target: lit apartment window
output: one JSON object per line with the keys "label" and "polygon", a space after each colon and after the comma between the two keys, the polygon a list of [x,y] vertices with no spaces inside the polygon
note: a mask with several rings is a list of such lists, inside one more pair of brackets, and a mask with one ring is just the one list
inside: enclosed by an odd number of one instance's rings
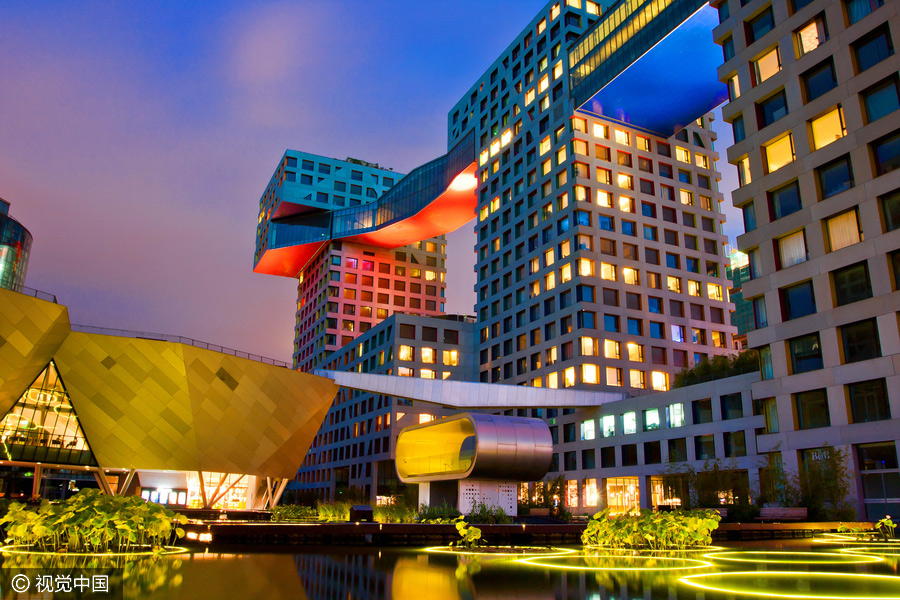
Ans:
{"label": "lit apartment window", "polygon": [[727,87],[729,95],[729,99],[733,101],[740,97],[741,93],[739,81],[737,74],[735,74],[727,80]]}
{"label": "lit apartment window", "polygon": [[644,362],[644,351],[643,346],[634,342],[628,342],[626,346],[628,353],[628,360],[634,362]]}
{"label": "lit apartment window", "polygon": [[620,343],[617,341],[606,339],[604,342],[604,354],[605,358],[612,359],[621,359]]}
{"label": "lit apartment window", "polygon": [[623,385],[622,376],[622,369],[614,367],[607,367],[606,372],[607,386],[621,387]]}
{"label": "lit apartment window", "polygon": [[564,387],[571,387],[575,385],[575,367],[569,367],[564,370]]}
{"label": "lit apartment window", "polygon": [[458,350],[443,350],[443,364],[447,366],[459,366],[459,354]]}
{"label": "lit apartment window", "polygon": [[547,387],[551,389],[558,389],[558,373],[552,372],[547,375]]}
{"label": "lit apartment window", "polygon": [[630,145],[630,133],[626,131],[618,129],[615,129],[615,139],[617,143],[624,145]]}
{"label": "lit apartment window", "polygon": [[[640,285],[640,274],[639,270],[634,268],[628,267],[623,267],[623,276],[625,284],[636,285]],[[585,258],[580,260],[586,260]]]}
{"label": "lit apartment window", "polygon": [[688,164],[692,163],[691,162],[691,158],[690,151],[684,148],[676,146],[676,159],[681,162]]}
{"label": "lit apartment window", "polygon": [[802,230],[784,237],[778,240],[779,260],[780,268],[783,269],[807,261],[807,251],[804,233]]}
{"label": "lit apartment window", "polygon": [[797,52],[798,58],[803,56],[816,49],[826,38],[825,25],[823,20],[819,17],[818,17],[795,32],[795,36],[797,47]]}
{"label": "lit apartment window", "polygon": [[595,421],[592,418],[591,420],[583,421],[580,425],[580,437],[581,441],[587,441],[594,440],[596,437]]}
{"label": "lit apartment window", "polygon": [[601,279],[612,281],[616,281],[617,277],[616,266],[609,263],[601,262],[601,266],[600,273]]}
{"label": "lit apartment window", "polygon": [[[589,384],[599,384],[599,368],[597,365],[587,364],[582,364],[582,382]],[[591,425],[594,425],[591,420]],[[588,439],[594,439],[593,437]]]}
{"label": "lit apartment window", "polygon": [[598,138],[609,139],[609,130],[607,125],[602,124],[598,123],[593,123],[593,135]]}
{"label": "lit apartment window", "polygon": [[844,122],[843,114],[841,106],[837,106],[821,116],[810,121],[810,129],[812,133],[812,149],[817,150],[845,136],[847,132]]}
{"label": "lit apartment window", "polygon": [[400,345],[399,350],[399,359],[403,361],[415,361],[415,349],[413,346],[405,345]]}
{"label": "lit apartment window", "polygon": [[538,94],[544,93],[547,89],[549,85],[549,78],[546,74],[539,80],[538,87]]}
{"label": "lit apartment window", "polygon": [[698,297],[702,296],[702,284],[698,281],[692,280],[688,280],[688,295],[691,296]]}
{"label": "lit apartment window", "polygon": [[405,367],[398,367],[398,376],[405,377],[415,377],[415,370],[411,368]]}
{"label": "lit apartment window", "polygon": [[436,363],[436,353],[434,348],[426,347],[422,347],[420,352],[421,354],[421,361],[424,363],[432,364]]}
{"label": "lit apartment window", "polygon": [[431,379],[435,379],[436,377],[435,371],[431,369],[421,369],[420,372],[420,378]]}
{"label": "lit apartment window", "polygon": [[769,51],[753,62],[753,67],[756,83],[758,85],[778,73],[781,69],[781,63],[778,46]]}
{"label": "lit apartment window", "polygon": [[623,433],[627,435],[629,434],[633,434],[637,432],[637,426],[636,411],[625,412],[622,416],[623,428]]}
{"label": "lit apartment window", "polygon": [[667,289],[672,292],[677,293],[682,293],[682,287],[681,278],[672,276],[667,276]]}
{"label": "lit apartment window", "polygon": [[687,190],[681,189],[679,192],[680,202],[685,205],[692,206],[694,205],[693,193]]}
{"label": "lit apartment window", "polygon": [[669,405],[666,409],[667,427],[672,428],[681,427],[685,425],[685,416],[683,403],[674,403]]}
{"label": "lit apartment window", "polygon": [[600,419],[602,437],[606,438],[611,437],[615,435],[615,415],[603,415]]}
{"label": "lit apartment window", "polygon": [[707,294],[709,299],[721,301],[723,300],[723,296],[722,289],[721,285],[708,283],[707,286]]}
{"label": "lit apartment window", "polygon": [[751,183],[751,177],[749,161],[749,157],[745,156],[738,160],[736,165],[738,173],[739,186],[742,187]]}
{"label": "lit apartment window", "polygon": [[709,161],[707,156],[699,153],[695,153],[695,165],[701,168],[708,169],[709,167]]}
{"label": "lit apartment window", "polygon": [[685,342],[685,327],[681,325],[671,325],[670,328],[671,335],[671,339],[676,342]]}
{"label": "lit apartment window", "polygon": [[594,261],[590,259],[583,258],[578,260],[578,271],[580,276],[589,277],[594,277]]}
{"label": "lit apartment window", "polygon": [[539,148],[539,154],[543,155],[550,151],[551,145],[550,136],[546,136],[545,138],[541,140]]}
{"label": "lit apartment window", "polygon": [[669,382],[668,373],[657,371],[653,371],[651,374],[651,386],[654,391],[667,391],[669,388]]}
{"label": "lit apartment window", "polygon": [[763,146],[765,152],[767,172],[771,173],[792,162],[795,158],[792,134],[788,134],[768,143]]}
{"label": "lit apartment window", "polygon": [[855,208],[825,220],[830,250],[835,251],[862,241],[862,235],[859,228],[858,217],[856,209]]}
{"label": "lit apartment window", "polygon": [[638,370],[632,369],[629,371],[630,387],[636,389],[642,389],[646,388],[645,377],[645,372]]}

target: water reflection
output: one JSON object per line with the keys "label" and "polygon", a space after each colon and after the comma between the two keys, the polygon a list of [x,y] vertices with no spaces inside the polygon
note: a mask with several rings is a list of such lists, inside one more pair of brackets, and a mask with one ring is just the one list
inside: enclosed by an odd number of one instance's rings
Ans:
{"label": "water reflection", "polygon": [[[299,554],[266,552],[206,553],[202,552],[128,560],[103,558],[79,565],[76,557],[45,557],[3,556],[2,572],[18,567],[40,568],[86,566],[121,570],[124,598],[190,600],[206,598],[332,600],[491,600],[495,599],[560,600],[580,599],[599,600],[663,599],[696,600],[724,597],[776,597],[780,593],[796,598],[859,597],[900,598],[897,549],[853,546],[845,555],[836,551],[845,548],[838,540],[831,544],[787,543],[748,544],[698,553],[644,553],[600,551],[562,556],[527,558],[505,556],[440,554],[417,549],[383,548],[337,548],[307,549]],[[857,555],[876,557],[860,563]]]}

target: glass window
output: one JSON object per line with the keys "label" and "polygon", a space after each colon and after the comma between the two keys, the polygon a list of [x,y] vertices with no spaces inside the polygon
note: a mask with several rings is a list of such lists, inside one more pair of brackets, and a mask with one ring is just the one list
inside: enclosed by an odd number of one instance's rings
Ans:
{"label": "glass window", "polygon": [[636,411],[625,412],[622,416],[623,426],[623,434],[633,434],[637,432],[636,417]]}
{"label": "glass window", "polygon": [[778,240],[779,258],[780,268],[784,269],[807,260],[807,254],[805,238],[803,230],[802,230]]}
{"label": "glass window", "polygon": [[735,432],[728,432],[724,433],[724,444],[725,456],[731,458],[747,456],[745,432],[743,431],[737,431]]}
{"label": "glass window", "polygon": [[849,155],[845,155],[822,166],[816,169],[819,185],[823,199],[830,197],[853,187],[854,182]]}
{"label": "glass window", "polygon": [[826,226],[830,248],[831,251],[836,251],[843,248],[860,242],[862,238],[859,228],[858,219],[856,208],[837,215],[826,219]]}
{"label": "glass window", "polygon": [[898,85],[898,78],[896,74],[887,79],[865,90],[861,94],[865,110],[867,122],[871,123],[887,115],[892,113],[900,108],[900,85]]}
{"label": "glass window", "polygon": [[692,409],[693,423],[694,425],[712,422],[713,419],[711,399],[703,399],[701,400],[696,400],[692,401]]}
{"label": "glass window", "polygon": [[836,87],[837,83],[833,62],[830,58],[810,69],[800,76],[803,81],[806,98],[806,102],[810,102]]}
{"label": "glass window", "polygon": [[615,435],[615,415],[603,415],[600,419],[602,435],[604,438],[611,437]]}
{"label": "glass window", "polygon": [[872,297],[872,292],[866,261],[858,263],[833,271],[832,276],[834,285],[835,301],[835,306],[841,306]]}
{"label": "glass window", "polygon": [[819,18],[816,19],[797,30],[795,34],[797,43],[798,56],[802,56],[816,49],[825,39],[824,22]]}
{"label": "glass window", "polygon": [[769,7],[759,15],[745,22],[746,28],[746,37],[748,46],[758,40],[764,35],[773,29],[775,25],[773,13],[771,7]]}
{"label": "glass window", "polygon": [[850,404],[852,423],[860,423],[892,419],[891,415],[886,386],[884,379],[867,380],[846,385]]}
{"label": "glass window", "polygon": [[900,167],[900,130],[893,133],[871,143],[877,176],[883,175]]}
{"label": "glass window", "polygon": [[683,403],[672,403],[666,409],[667,428],[675,428],[685,426],[685,416]]}
{"label": "glass window", "polygon": [[830,416],[827,399],[826,390],[822,389],[821,389],[794,394],[794,398],[797,424],[797,429],[810,429],[830,426]]}
{"label": "glass window", "polygon": [[732,394],[724,395],[720,397],[720,400],[723,420],[735,419],[743,417],[742,395],[740,392]]}
{"label": "glass window", "polygon": [[759,130],[775,122],[788,114],[787,104],[785,92],[782,90],[772,96],[757,104],[759,119]]}
{"label": "glass window", "polygon": [[852,44],[858,72],[864,71],[892,55],[894,51],[889,30],[886,23],[885,25],[871,32],[856,42]]}
{"label": "glass window", "polygon": [[772,220],[776,220],[798,211],[802,208],[798,182],[794,181],[786,185],[771,191],[769,196]]}
{"label": "glass window", "polygon": [[767,172],[774,172],[793,161],[795,157],[792,136],[789,132],[788,134],[764,145],[766,160]]}
{"label": "glass window", "polygon": [[792,374],[798,374],[823,368],[823,363],[819,335],[815,333],[808,335],[795,338],[788,341],[792,368]]}
{"label": "glass window", "polygon": [[777,46],[763,55],[753,63],[754,73],[757,86],[758,85],[777,73],[781,70],[781,61]]}
{"label": "glass window", "polygon": [[844,360],[845,364],[876,358],[881,356],[877,325],[875,319],[869,319],[840,327],[841,337],[843,345]]}
{"label": "glass window", "polygon": [[854,24],[875,10],[879,7],[884,5],[884,0],[845,0],[847,14],[850,24]]}
{"label": "glass window", "polygon": [[646,431],[658,430],[660,427],[660,422],[659,409],[655,408],[651,409],[643,410],[643,430]]}
{"label": "glass window", "polygon": [[846,132],[842,110],[841,106],[837,106],[821,116],[810,121],[810,127],[812,134],[812,149],[817,150],[845,136]]}
{"label": "glass window", "polygon": [[815,299],[811,280],[802,283],[781,289],[781,296],[783,320],[786,321],[816,313]]}
{"label": "glass window", "polygon": [[736,117],[732,123],[734,141],[736,143],[744,140],[746,136],[743,115]]}
{"label": "glass window", "polygon": [[885,226],[885,231],[892,231],[900,227],[900,190],[896,190],[880,198],[881,202]]}
{"label": "glass window", "polygon": [[716,458],[715,451],[714,436],[711,434],[694,436],[695,446],[695,458],[698,460],[712,460]]}

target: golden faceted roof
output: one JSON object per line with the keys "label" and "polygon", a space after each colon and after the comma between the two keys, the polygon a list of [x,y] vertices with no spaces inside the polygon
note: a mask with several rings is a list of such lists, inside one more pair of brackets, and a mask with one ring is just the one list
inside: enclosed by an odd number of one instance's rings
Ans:
{"label": "golden faceted roof", "polygon": [[101,468],[159,469],[237,473],[274,477],[294,477],[339,387],[329,379],[181,343],[71,331],[65,307],[0,288],[0,404],[5,414],[53,358],[88,442]]}

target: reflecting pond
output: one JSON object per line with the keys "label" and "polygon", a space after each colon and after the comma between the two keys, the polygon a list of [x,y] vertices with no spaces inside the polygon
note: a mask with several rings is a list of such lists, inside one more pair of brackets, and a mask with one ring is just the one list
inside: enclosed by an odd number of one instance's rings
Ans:
{"label": "reflecting pond", "polygon": [[[274,553],[261,548],[186,552],[159,557],[130,559],[118,565],[105,558],[87,564],[83,559],[16,555],[3,555],[2,572],[6,581],[16,568],[65,568],[75,566],[109,569],[122,575],[112,581],[123,590],[123,598],[182,599],[226,598],[247,599],[374,599],[453,600],[528,599],[565,600],[585,598],[591,600],[757,598],[875,599],[900,598],[900,544],[859,543],[832,535],[818,540],[754,542],[678,552],[635,552],[574,548],[568,553],[550,553],[525,557],[437,552],[432,549],[350,547],[306,548]],[[25,598],[13,595],[4,583],[2,598]]]}

